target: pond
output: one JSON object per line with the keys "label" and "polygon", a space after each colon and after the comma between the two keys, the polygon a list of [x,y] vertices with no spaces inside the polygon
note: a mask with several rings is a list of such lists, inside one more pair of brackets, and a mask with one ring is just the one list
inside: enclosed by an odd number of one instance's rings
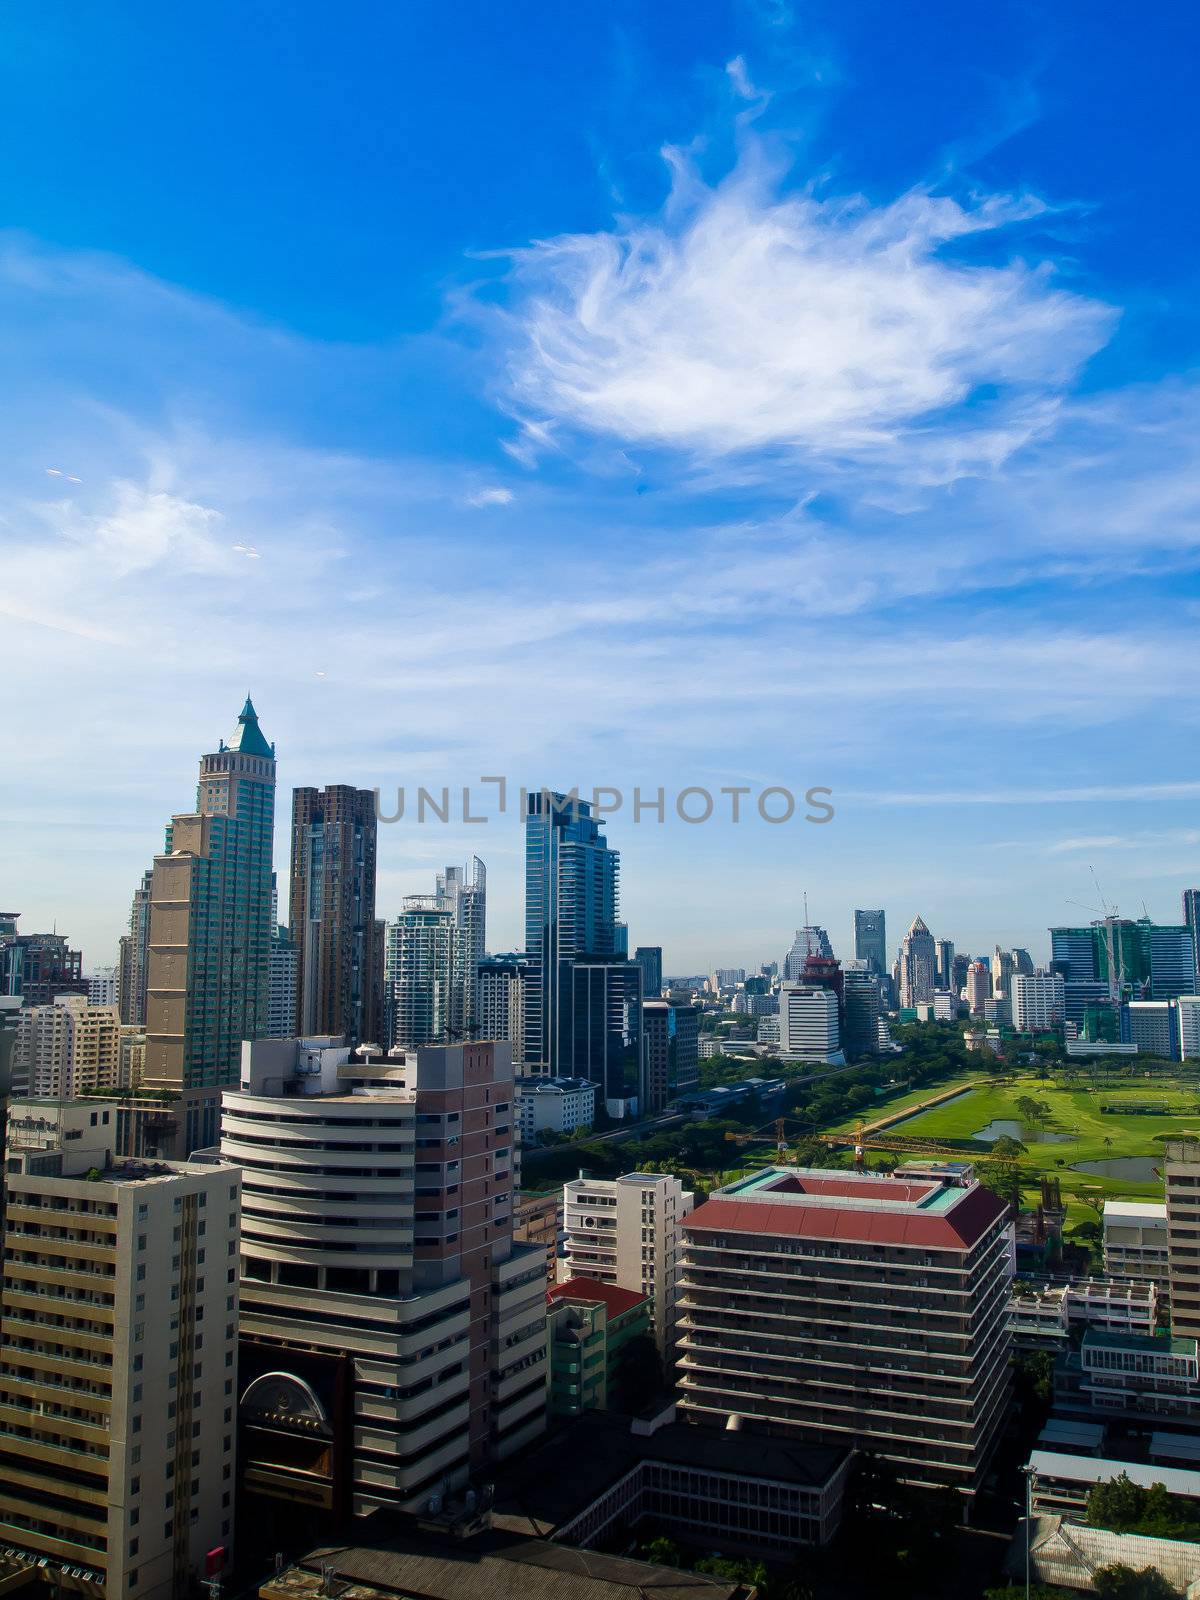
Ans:
{"label": "pond", "polygon": [[1105,1159],[1073,1164],[1071,1169],[1102,1178],[1118,1179],[1130,1182],[1148,1183],[1155,1182],[1161,1175],[1155,1171],[1156,1165],[1161,1171],[1163,1156],[1141,1156]]}
{"label": "pond", "polygon": [[979,1142],[993,1143],[1000,1138],[1006,1136],[1025,1144],[1036,1143],[1060,1143],[1071,1142],[1072,1135],[1050,1132],[1036,1129],[1027,1134],[1022,1131],[1022,1124],[1014,1119],[993,1119],[993,1120],[985,1127],[973,1133],[970,1137]]}

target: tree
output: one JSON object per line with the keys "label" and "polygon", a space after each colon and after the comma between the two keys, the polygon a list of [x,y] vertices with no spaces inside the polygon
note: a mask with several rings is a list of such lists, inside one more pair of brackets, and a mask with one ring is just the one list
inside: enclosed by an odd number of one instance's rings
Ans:
{"label": "tree", "polygon": [[642,1554],[646,1561],[671,1567],[679,1567],[683,1565],[684,1557],[680,1547],[673,1539],[661,1534],[646,1545]]}
{"label": "tree", "polygon": [[1138,1572],[1124,1564],[1118,1563],[1095,1570],[1092,1575],[1093,1592],[1105,1600],[1179,1600],[1179,1593],[1156,1568],[1148,1566]]}
{"label": "tree", "polygon": [[1140,1523],[1144,1513],[1146,1490],[1133,1483],[1125,1472],[1114,1478],[1097,1484],[1089,1492],[1086,1517],[1089,1525],[1117,1532],[1128,1532]]}
{"label": "tree", "polygon": [[1019,1155],[1027,1153],[1027,1148],[1021,1141],[1008,1135],[1001,1135],[993,1142],[992,1149],[994,1155],[1010,1160],[1014,1159]]}

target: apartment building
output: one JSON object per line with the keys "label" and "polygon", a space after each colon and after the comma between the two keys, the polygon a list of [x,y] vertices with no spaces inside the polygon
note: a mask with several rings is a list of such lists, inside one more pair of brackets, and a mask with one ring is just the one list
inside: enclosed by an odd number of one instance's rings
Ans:
{"label": "apartment building", "polygon": [[175,1600],[204,1574],[209,1553],[232,1551],[240,1174],[224,1166],[114,1161],[116,1106],[98,1099],[45,1101],[30,1099],[10,1103],[7,1136],[2,1330],[0,1334],[0,1521],[4,1545],[51,1569],[57,1589],[116,1600]]}
{"label": "apartment building", "polygon": [[24,1007],[17,1015],[17,1036],[13,1064],[14,1081],[19,1091],[35,1097],[71,1098],[97,1090],[115,1091],[127,1086],[121,1079],[121,1027],[117,1005],[90,1004],[84,996],[70,994],[56,997],[50,1004]]}
{"label": "apartment building", "polygon": [[773,1166],[719,1191],[684,1220],[679,1309],[680,1413],[696,1423],[724,1429],[735,1416],[767,1434],[850,1444],[891,1461],[906,1481],[975,1491],[1002,1426],[1008,1387],[1010,1232],[1005,1204],[969,1177],[888,1177]]}
{"label": "apartment building", "polygon": [[243,1476],[250,1493],[362,1516],[382,1506],[412,1510],[533,1438],[545,1426],[545,1253],[513,1242],[514,1126],[510,1047],[494,1042],[425,1047],[361,1061],[336,1039],[251,1042],[243,1047],[242,1086],[224,1094],[221,1153],[243,1169],[246,1213],[242,1244]]}
{"label": "apartment building", "polygon": [[577,1416],[584,1411],[620,1403],[621,1371],[624,1350],[631,1341],[652,1332],[649,1301],[643,1294],[591,1279],[572,1279],[547,1291],[547,1327],[549,1358],[549,1407],[555,1416]]}
{"label": "apartment building", "polygon": [[1063,1023],[1065,1019],[1065,986],[1063,978],[1057,974],[1014,974],[1011,980],[1012,1019],[1014,1027],[1019,1031],[1047,1031]]}
{"label": "apartment building", "polygon": [[566,1183],[563,1193],[566,1242],[564,1276],[594,1279],[645,1295],[650,1299],[656,1340],[664,1360],[670,1357],[674,1345],[682,1222],[694,1206],[694,1195],[673,1175],[634,1172],[615,1179],[580,1178]]}
{"label": "apartment building", "polygon": [[1200,1143],[1189,1141],[1168,1141],[1166,1145],[1165,1182],[1168,1241],[1168,1264],[1173,1332],[1183,1337],[1200,1338]]}
{"label": "apartment building", "polygon": [[1153,1284],[1164,1296],[1169,1290],[1169,1236],[1166,1204],[1111,1198],[1103,1203],[1103,1243],[1105,1272],[1111,1279]]}

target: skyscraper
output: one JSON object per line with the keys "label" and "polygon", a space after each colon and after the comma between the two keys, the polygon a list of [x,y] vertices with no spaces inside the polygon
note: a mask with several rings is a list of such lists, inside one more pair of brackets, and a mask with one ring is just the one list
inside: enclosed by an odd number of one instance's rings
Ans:
{"label": "skyscraper", "polygon": [[526,822],[525,944],[530,967],[525,996],[525,1059],[562,1075],[590,1076],[572,1057],[573,1037],[571,964],[581,956],[608,958],[618,955],[619,853],[610,849],[589,803],[544,790],[528,795]]}
{"label": "skyscraper", "polygon": [[882,1008],[880,977],[870,970],[865,959],[845,964],[842,971],[842,1049],[850,1062],[879,1052],[879,1024]]}
{"label": "skyscraper", "polygon": [[913,921],[902,943],[898,963],[898,981],[901,1007],[911,1007],[930,1001],[936,986],[936,953],[935,942],[922,918],[918,915]]}
{"label": "skyscraper", "polygon": [[634,958],[643,969],[643,992],[645,999],[658,998],[661,994],[663,983],[662,948],[640,946],[635,949]]}
{"label": "skyscraper", "polygon": [[692,1006],[678,1004],[656,997],[643,1000],[642,1010],[646,1063],[646,1080],[642,1108],[643,1113],[654,1113],[662,1109],[679,1095],[693,1091],[698,1086],[698,1036],[699,1014]]}
{"label": "skyscraper", "polygon": [[935,942],[936,977],[938,987],[943,990],[951,990],[953,986],[953,974],[954,946],[952,940],[940,939]]}
{"label": "skyscraper", "polygon": [[1194,954],[1196,959],[1196,984],[1200,989],[1200,889],[1185,889],[1182,896],[1183,914],[1183,923],[1189,930],[1192,936]]}
{"label": "skyscraper", "polygon": [[121,1083],[121,1026],[116,1005],[91,1005],[83,996],[65,995],[48,1005],[22,1008],[17,1017],[17,1042],[13,1059],[13,1077],[21,1092],[38,1097],[69,1099],[99,1090],[116,1091],[129,1085]]}
{"label": "skyscraper", "polygon": [[785,982],[781,985],[779,1000],[779,1057],[785,1061],[814,1062],[836,1062],[842,1060],[838,998],[831,987]]}
{"label": "skyscraper", "polygon": [[783,981],[796,982],[802,981],[805,964],[811,957],[822,957],[829,960],[835,959],[829,936],[823,926],[806,926],[796,930],[793,943],[784,959],[782,977]]}
{"label": "skyscraper", "polygon": [[513,952],[485,957],[479,962],[477,972],[477,1010],[479,1026],[478,1037],[485,1040],[501,1040],[510,1043],[517,1072],[521,1075],[525,1068],[524,1033],[524,999],[528,962],[525,954]]}
{"label": "skyscraper", "polygon": [[436,893],[440,905],[452,915],[455,931],[454,970],[450,1025],[454,1037],[467,1037],[481,1026],[477,994],[478,968],[486,950],[486,870],[481,858],[474,856],[468,868],[449,866],[436,877]]}
{"label": "skyscraper", "polygon": [[89,985],[82,975],[82,957],[80,951],[70,949],[67,938],[54,932],[46,934],[25,934],[16,932],[17,913],[5,914],[6,932],[0,933],[0,995],[19,996],[24,1005],[44,1005],[52,1003],[57,995],[69,993],[87,995]]}
{"label": "skyscraper", "polygon": [[201,758],[196,811],[174,816],[167,830],[165,851],[154,860],[151,893],[147,1012],[146,1087],[182,1096],[181,1119],[164,1143],[174,1153],[184,1153],[215,1142],[220,1088],[237,1082],[242,1040],[259,1038],[266,1029],[272,897],[272,847],[276,767],[273,746],[263,737],[251,699],[247,697],[231,739]]}
{"label": "skyscraper", "polygon": [[383,948],[375,913],[377,819],[373,792],[335,784],[324,789],[300,788],[293,791],[290,898],[290,938],[296,949],[296,992],[294,1004],[294,1030],[301,1035],[343,1036],[351,1046],[380,1039]]}
{"label": "skyscraper", "polygon": [[973,1015],[983,1015],[984,1004],[991,994],[990,968],[981,960],[975,960],[969,967],[966,979],[966,996],[969,1008]]}
{"label": "skyscraper", "polygon": [[1111,1000],[1126,998],[1166,1000],[1188,993],[1196,984],[1196,957],[1191,928],[1186,925],[1158,925],[1148,918],[1124,919],[1113,913],[1085,927],[1051,927],[1052,969],[1062,975],[1068,988],[1068,1017],[1072,985],[1097,982],[1107,984]]}
{"label": "skyscraper", "polygon": [[127,933],[119,940],[118,985],[118,1002],[122,1025],[144,1027],[146,1015],[150,911],[153,869],[147,869],[133,896]]}
{"label": "skyscraper", "polygon": [[405,897],[401,914],[388,925],[385,972],[388,1043],[392,1048],[410,1048],[430,1044],[445,1044],[450,1038],[456,935],[452,911],[444,908],[437,896],[412,895]]}
{"label": "skyscraper", "polygon": [[854,913],[854,959],[866,962],[868,970],[879,978],[887,974],[887,956],[885,914],[882,909],[856,909]]}
{"label": "skyscraper", "polygon": [[570,1019],[570,1041],[564,1038],[562,1059],[572,1064],[571,1076],[586,1078],[597,1085],[597,1100],[603,1099],[608,1115],[622,1118],[642,1108],[645,1096],[643,1069],[642,970],[638,963],[617,957],[597,958],[582,956],[561,964],[560,1019]]}

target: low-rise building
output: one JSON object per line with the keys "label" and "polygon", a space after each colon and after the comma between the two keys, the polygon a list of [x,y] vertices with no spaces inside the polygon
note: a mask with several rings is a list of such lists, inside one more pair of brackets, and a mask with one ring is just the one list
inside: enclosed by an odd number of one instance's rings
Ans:
{"label": "low-rise building", "polygon": [[1151,1336],[1156,1326],[1158,1294],[1153,1283],[1088,1279],[1040,1287],[1025,1284],[1016,1286],[1010,1301],[1010,1326],[1015,1346],[1028,1349],[1065,1349],[1073,1331],[1088,1327],[1101,1331]]}
{"label": "low-rise building", "polygon": [[1165,1203],[1134,1201],[1121,1198],[1105,1200],[1103,1212],[1103,1242],[1105,1271],[1112,1278],[1154,1284],[1163,1297],[1169,1292],[1169,1264],[1167,1208]]}
{"label": "low-rise building", "polygon": [[1186,1499],[1200,1499],[1200,1472],[1190,1470],[1071,1454],[1040,1449],[1032,1452],[1026,1469],[1030,1475],[1030,1498],[1034,1515],[1055,1514],[1083,1519],[1090,1491],[1097,1485],[1125,1475],[1134,1485],[1148,1489],[1159,1483],[1171,1494]]}
{"label": "low-rise building", "polygon": [[518,1125],[522,1141],[533,1144],[541,1133],[569,1134],[580,1128],[591,1128],[595,1119],[596,1084],[589,1079],[536,1074],[516,1078],[515,1087]]}
{"label": "low-rise building", "polygon": [[1059,1358],[1054,1371],[1054,1411],[1095,1420],[1101,1416],[1117,1416],[1131,1420],[1170,1417],[1178,1424],[1200,1426],[1200,1365],[1196,1338],[1109,1332],[1088,1328],[1078,1349]]}
{"label": "low-rise building", "polygon": [[547,1326],[549,1357],[549,1405],[552,1415],[573,1416],[590,1409],[603,1409],[620,1401],[620,1371],[625,1349],[632,1340],[652,1333],[650,1301],[642,1294],[592,1279],[575,1278],[553,1287],[547,1293]]}

